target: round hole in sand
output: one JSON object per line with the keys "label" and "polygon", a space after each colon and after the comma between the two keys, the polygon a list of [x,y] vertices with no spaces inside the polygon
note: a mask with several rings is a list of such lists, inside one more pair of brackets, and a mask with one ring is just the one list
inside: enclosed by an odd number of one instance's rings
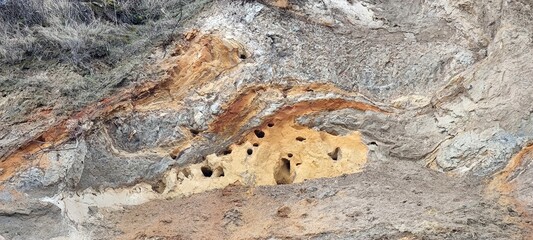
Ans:
{"label": "round hole in sand", "polygon": [[254,134],[259,138],[263,138],[265,137],[265,133],[261,130],[254,130]]}

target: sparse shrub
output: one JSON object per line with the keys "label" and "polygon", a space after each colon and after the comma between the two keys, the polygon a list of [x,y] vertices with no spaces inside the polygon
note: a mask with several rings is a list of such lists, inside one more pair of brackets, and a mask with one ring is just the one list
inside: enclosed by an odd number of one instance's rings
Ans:
{"label": "sparse shrub", "polygon": [[167,46],[178,34],[182,20],[192,16],[211,0],[0,0],[0,99],[17,99],[0,116],[0,132],[3,126],[11,126],[14,122],[25,121],[26,114],[40,108],[53,108],[57,115],[67,114],[112,93],[116,88],[138,82],[144,79],[155,79],[156,72],[145,72],[143,66],[150,61],[149,55],[154,46]]}
{"label": "sparse shrub", "polygon": [[[130,39],[137,39],[143,41],[142,37],[152,37],[154,33],[148,33],[151,29],[142,29],[142,25],[164,19],[177,19],[182,16],[181,9],[187,2],[180,0],[85,0],[0,0],[0,63],[11,65],[19,64],[24,61],[45,60],[56,60],[73,64],[81,68],[88,68],[90,61],[102,59],[109,57],[112,50],[117,48],[121,49],[131,43]],[[117,59],[107,59],[109,63],[117,62]],[[132,30],[130,26],[140,26]]]}

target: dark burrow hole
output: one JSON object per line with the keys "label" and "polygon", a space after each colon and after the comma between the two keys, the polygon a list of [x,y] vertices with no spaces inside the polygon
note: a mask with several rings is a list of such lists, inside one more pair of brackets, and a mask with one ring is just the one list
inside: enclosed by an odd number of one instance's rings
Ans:
{"label": "dark burrow hole", "polygon": [[225,151],[224,149],[223,155],[228,155],[232,153],[232,150],[230,149],[226,149]]}
{"label": "dark burrow hole", "polygon": [[190,133],[194,136],[196,136],[201,132],[198,130],[194,129],[190,129]]}
{"label": "dark burrow hole", "polygon": [[254,147],[258,147],[260,145],[258,143],[254,143],[253,145]]}
{"label": "dark burrow hole", "polygon": [[42,136],[40,136],[33,141],[40,143],[45,143],[46,142],[44,136],[40,135]]}
{"label": "dark burrow hole", "polygon": [[302,142],[306,140],[306,138],[302,137],[301,138],[300,136],[296,138],[296,140]]}
{"label": "dark burrow hole", "polygon": [[251,149],[247,149],[247,153],[248,155],[252,155],[253,154],[253,150]]}
{"label": "dark burrow hole", "polygon": [[274,125],[274,123],[268,123],[267,126],[269,127],[273,127]]}
{"label": "dark burrow hole", "polygon": [[285,158],[280,159],[282,160],[284,168],[286,168],[290,173],[290,160],[289,160]]}
{"label": "dark burrow hole", "polygon": [[293,154],[292,153],[288,153],[287,155],[289,158],[293,157]]}
{"label": "dark burrow hole", "polygon": [[284,184],[288,184],[292,183],[292,180],[290,174],[291,167],[290,166],[290,160],[286,159],[287,158],[282,158],[280,163],[278,167],[276,169],[274,175],[275,180],[277,185]]}
{"label": "dark burrow hole", "polygon": [[328,157],[329,155],[331,159],[335,161],[339,159],[340,157],[340,148],[338,147],[332,152],[328,153]]}
{"label": "dark burrow hole", "polygon": [[259,138],[263,138],[265,137],[265,133],[263,131],[259,130],[254,130],[255,135]]}
{"label": "dark burrow hole", "polygon": [[208,166],[203,166],[202,168],[201,166],[202,175],[203,173],[204,177],[224,177],[224,171],[222,167],[217,167],[214,171]]}
{"label": "dark burrow hole", "polygon": [[240,59],[244,59],[242,60],[247,59],[247,56],[245,54],[240,54],[239,58],[240,56]]}
{"label": "dark burrow hole", "polygon": [[201,169],[202,173],[204,176],[205,177],[211,177],[213,174],[213,170],[208,166],[202,166]]}
{"label": "dark burrow hole", "polygon": [[373,141],[368,144],[371,145],[377,146],[379,145],[375,142]]}

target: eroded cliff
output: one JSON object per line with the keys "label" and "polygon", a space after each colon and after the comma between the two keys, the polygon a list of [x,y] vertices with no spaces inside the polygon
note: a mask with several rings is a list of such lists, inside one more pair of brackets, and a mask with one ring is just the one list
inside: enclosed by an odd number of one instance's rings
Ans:
{"label": "eroded cliff", "polygon": [[[529,61],[532,49],[531,4],[525,1],[417,1],[399,2],[329,0],[325,1],[222,1],[206,3],[198,14],[185,21],[171,50],[156,47],[140,70],[153,77],[136,85],[118,86],[116,93],[84,107],[73,115],[63,116],[46,108],[34,109],[22,117],[24,121],[6,123],[0,150],[0,235],[8,239],[301,239],[530,239],[532,235],[532,172],[530,153],[533,128],[531,113],[533,62]],[[9,92],[7,99],[20,97],[19,92]],[[7,100],[0,100],[0,108],[9,109]]]}

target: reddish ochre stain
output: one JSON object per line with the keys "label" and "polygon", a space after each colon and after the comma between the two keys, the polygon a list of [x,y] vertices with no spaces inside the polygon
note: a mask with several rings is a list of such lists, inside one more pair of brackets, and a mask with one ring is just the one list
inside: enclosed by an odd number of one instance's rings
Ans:
{"label": "reddish ochre stain", "polygon": [[[148,105],[163,99],[174,102],[183,98],[190,89],[195,88],[214,79],[223,72],[236,66],[240,61],[241,50],[237,44],[228,43],[213,35],[205,35],[193,36],[189,34],[186,41],[178,45],[175,52],[180,55],[166,62],[166,77],[160,81],[147,82],[143,84],[123,90],[89,105],[69,118],[63,118],[46,130],[37,134],[23,145],[0,160],[0,168],[3,168],[3,172],[0,176],[0,181],[5,181],[32,162],[37,154],[41,159],[46,149],[55,147],[70,139],[76,129],[76,124],[82,123],[89,120],[104,119],[117,112]],[[268,89],[276,89],[290,95],[297,95],[312,91],[321,92],[340,92],[340,90],[328,84],[311,84],[304,86],[289,87],[277,85],[257,86],[245,89],[238,96],[210,126],[210,131],[224,135],[233,135],[252,117],[262,108],[261,104],[254,102],[260,98],[258,92]],[[271,122],[288,121],[293,121],[295,117],[315,112],[335,110],[349,108],[367,111],[386,112],[375,106],[360,102],[336,98],[298,102],[298,103],[283,107],[270,116],[265,117],[263,125]],[[45,109],[36,113],[33,119],[51,114],[53,109]]]}
{"label": "reddish ochre stain", "polygon": [[[377,107],[366,103],[337,98],[325,99],[302,101],[288,106],[283,107],[263,120],[262,127],[265,127],[268,123],[288,120],[300,116],[316,112],[337,110],[350,108],[364,111],[387,112]],[[211,132],[222,134],[232,134],[246,123],[252,115],[256,113],[261,107],[253,103],[258,96],[257,92],[266,88],[263,87],[254,87],[239,95],[232,103],[227,106],[225,110],[210,126]],[[302,93],[310,89],[307,87],[298,87],[288,90],[293,94]],[[319,90],[324,91],[324,85]],[[337,89],[331,89],[333,92]],[[271,88],[277,88],[275,86]]]}
{"label": "reddish ochre stain", "polygon": [[[499,201],[501,205],[508,206],[513,206],[519,212],[523,219],[531,219],[530,213],[526,209],[524,203],[523,203],[512,196],[517,189],[516,183],[512,181],[511,176],[521,167],[527,164],[527,161],[531,161],[531,154],[533,154],[533,145],[528,145],[516,154],[508,163],[504,169],[494,175],[494,177],[487,187],[489,194],[498,193],[499,195]],[[531,233],[533,233],[533,225],[521,222],[519,223]]]}
{"label": "reddish ochre stain", "polygon": [[[59,118],[56,123],[46,130],[36,134],[20,147],[5,155],[0,161],[0,168],[4,169],[0,176],[0,182],[10,178],[15,173],[32,162],[28,157],[37,154],[43,155],[43,149],[56,146],[68,140],[76,128],[76,123],[107,117],[117,111],[121,111],[135,105],[151,104],[151,100],[157,100],[158,95],[166,96],[167,88],[183,89],[191,88],[191,84],[198,84],[211,80],[222,72],[235,66],[239,61],[240,50],[230,47],[217,36],[207,34],[198,36],[187,33],[186,40],[177,45],[175,52],[183,54],[175,59],[163,64],[172,66],[166,70],[166,77],[161,81],[147,82],[135,87],[131,87],[87,106],[68,118]],[[30,121],[35,121],[39,119],[44,119],[52,113],[52,108],[38,111],[26,119]],[[182,82],[183,78],[189,82]],[[199,68],[194,70],[190,67]],[[174,96],[175,98],[184,96]],[[193,57],[200,56],[200,58]]]}

